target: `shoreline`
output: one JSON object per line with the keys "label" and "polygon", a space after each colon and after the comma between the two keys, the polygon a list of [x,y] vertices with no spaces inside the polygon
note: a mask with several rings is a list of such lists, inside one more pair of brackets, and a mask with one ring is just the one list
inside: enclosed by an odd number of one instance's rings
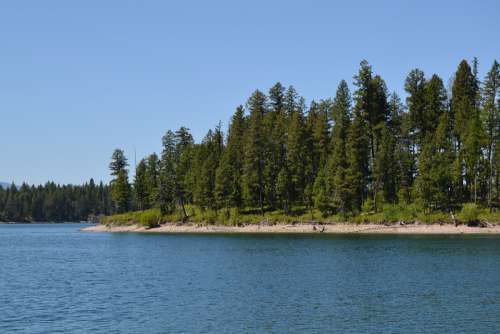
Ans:
{"label": "shoreline", "polygon": [[269,225],[249,224],[241,226],[208,225],[192,224],[183,224],[167,223],[158,227],[148,228],[136,225],[98,225],[82,228],[81,231],[88,232],[137,233],[201,234],[205,233],[210,234],[224,233],[245,234],[358,234],[405,234],[450,235],[473,234],[487,234],[500,235],[500,225],[488,227],[471,227],[464,225],[458,225],[448,224],[440,225],[436,224],[428,225],[424,224],[398,225],[360,224],[326,224],[322,225],[318,224],[283,224]]}

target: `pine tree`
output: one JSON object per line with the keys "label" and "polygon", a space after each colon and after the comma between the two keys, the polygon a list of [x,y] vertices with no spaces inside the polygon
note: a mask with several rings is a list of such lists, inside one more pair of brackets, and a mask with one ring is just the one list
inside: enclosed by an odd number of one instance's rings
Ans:
{"label": "pine tree", "polygon": [[486,139],[486,158],[488,163],[487,188],[487,198],[488,206],[492,207],[493,193],[493,183],[498,174],[498,165],[494,163],[494,155],[497,150],[497,145],[500,133],[499,132],[500,112],[497,101],[500,99],[500,64],[495,60],[484,81],[483,91],[482,112],[482,117],[484,124]]}
{"label": "pine tree", "polygon": [[[384,81],[377,75],[373,77],[371,67],[367,61],[363,60],[360,65],[360,69],[357,76],[354,77],[357,88],[354,95],[356,103],[355,108],[359,114],[364,118],[368,135],[368,139],[369,157],[368,161],[370,179],[374,179],[373,173],[374,169],[375,158],[377,154],[381,136],[383,125],[387,122],[389,111],[387,103],[387,89]],[[371,191],[372,198],[374,202],[374,208],[377,209],[376,194],[379,189],[376,188],[377,184],[371,181],[369,186]]]}
{"label": "pine tree", "polygon": [[423,117],[424,127],[421,133],[423,140],[428,135],[434,133],[439,123],[439,120],[442,114],[446,112],[447,106],[447,93],[443,83],[440,77],[434,74],[429,81],[425,82],[424,93],[424,113]]}
{"label": "pine tree", "polygon": [[301,109],[299,108],[290,115],[290,121],[288,129],[287,143],[286,172],[290,178],[288,185],[290,188],[285,192],[289,197],[288,201],[292,207],[295,204],[302,204],[305,189],[306,173],[306,167],[309,162],[306,150],[306,135],[305,131],[304,117]]}
{"label": "pine tree", "polygon": [[[483,135],[478,106],[478,86],[477,81],[467,61],[463,60],[460,64],[456,73],[452,88],[451,109],[454,120],[454,126],[458,152],[456,164],[456,182],[457,193],[467,200],[475,199],[479,158]],[[463,188],[463,181],[465,178],[465,188]]]}
{"label": "pine tree", "polygon": [[307,146],[310,154],[310,158],[312,166],[312,175],[315,176],[318,172],[320,168],[323,168],[327,160],[330,147],[330,131],[329,114],[331,107],[330,101],[323,100],[318,103],[312,100],[306,120],[307,138],[308,141]]}
{"label": "pine tree", "polygon": [[443,113],[440,117],[435,134],[427,137],[428,142],[424,144],[419,161],[419,174],[416,181],[416,187],[419,199],[425,208],[449,210],[453,202],[453,172],[450,167],[455,159],[453,155],[452,128],[448,113]]}
{"label": "pine tree", "polygon": [[172,131],[168,130],[162,139],[163,149],[160,163],[157,202],[162,215],[168,214],[173,212],[175,208],[176,194],[176,148],[175,135]]}
{"label": "pine tree", "polygon": [[332,131],[332,147],[328,167],[330,178],[330,188],[332,192],[333,205],[337,210],[343,214],[350,210],[351,206],[349,192],[349,185],[347,179],[347,171],[349,164],[347,157],[347,147],[348,133],[350,125],[351,113],[351,99],[349,90],[346,82],[342,80],[338,87],[332,110],[332,117],[334,121],[334,125]]}
{"label": "pine tree", "polygon": [[128,211],[130,208],[131,192],[131,188],[128,179],[128,168],[127,170],[128,163],[123,151],[117,148],[113,153],[111,162],[109,166],[111,174],[114,178],[111,182],[111,193],[113,201],[115,205],[115,210],[120,213]]}
{"label": "pine tree", "polygon": [[239,106],[236,110],[232,118],[229,128],[227,138],[227,145],[222,156],[221,161],[216,174],[216,186],[215,188],[217,200],[220,206],[235,207],[240,210],[242,206],[242,187],[243,159],[244,155],[243,146],[243,139],[245,134],[246,124],[243,107]]}
{"label": "pine tree", "polygon": [[141,159],[137,166],[135,171],[134,188],[135,198],[137,206],[139,210],[143,210],[149,208],[149,195],[147,191],[148,190],[147,183],[147,164],[145,160]]}
{"label": "pine tree", "polygon": [[266,113],[266,96],[261,92],[257,90],[252,95],[247,102],[247,106],[250,113],[248,121],[248,128],[245,134],[244,155],[244,168],[243,173],[244,197],[248,205],[253,206],[257,205],[260,208],[261,214],[264,214],[264,194],[265,186],[264,182],[265,140],[263,130],[263,119]]}
{"label": "pine tree", "polygon": [[192,160],[192,148],[194,144],[194,140],[187,127],[180,127],[175,133],[174,140],[175,138],[175,159],[174,163],[175,167],[175,193],[182,210],[185,219],[187,219],[187,214],[185,206],[187,199],[191,198],[191,194],[189,191],[190,185],[189,172],[191,168]]}
{"label": "pine tree", "polygon": [[287,166],[283,166],[280,170],[278,174],[276,187],[277,191],[277,196],[285,213],[290,214],[292,210],[292,203],[291,201],[292,197],[291,193],[293,186],[290,173],[288,170]]}
{"label": "pine tree", "polygon": [[305,148],[305,179],[304,198],[306,206],[311,210],[315,205],[315,193],[314,184],[318,173],[320,169],[324,169],[328,158],[330,142],[329,132],[330,128],[329,119],[331,104],[329,100],[322,100],[318,103],[312,100],[305,123],[305,138],[304,142]]}
{"label": "pine tree", "polygon": [[160,162],[156,153],[152,153],[147,157],[146,170],[146,188],[147,186],[146,192],[148,195],[147,203],[151,206],[156,206],[158,197],[159,177]]}
{"label": "pine tree", "polygon": [[416,165],[414,147],[412,138],[411,121],[409,114],[405,111],[400,99],[396,93],[392,93],[389,102],[390,118],[388,124],[388,128],[395,139],[395,153],[394,169],[398,194],[398,202],[409,204],[411,201],[412,188],[416,171]]}
{"label": "pine tree", "polygon": [[374,186],[376,190],[376,194],[377,202],[394,203],[397,201],[398,189],[398,181],[397,179],[398,173],[396,153],[397,145],[395,136],[386,125],[382,125],[379,147],[375,158],[374,169]]}
{"label": "pine tree", "polygon": [[325,170],[325,166],[319,170],[315,180],[313,188],[314,198],[314,206],[321,212],[324,217],[331,213],[331,206],[328,193],[329,193],[329,188]]}
{"label": "pine tree", "polygon": [[406,101],[409,111],[409,124],[411,129],[410,133],[414,133],[413,140],[418,146],[422,146],[426,136],[429,131],[428,126],[428,122],[426,118],[425,105],[425,89],[427,81],[426,81],[424,72],[418,69],[413,69],[408,75],[406,79],[404,88],[408,95]]}
{"label": "pine tree", "polygon": [[360,210],[363,203],[367,198],[367,191],[369,172],[369,142],[367,126],[363,117],[358,109],[355,109],[353,120],[348,132],[348,137],[346,146],[348,167],[346,173],[347,183],[349,186],[349,190],[348,194],[351,200],[350,208],[355,212]]}
{"label": "pine tree", "polygon": [[263,174],[264,182],[264,188],[265,198],[271,208],[275,208],[277,199],[276,188],[278,174],[285,158],[286,136],[288,121],[287,115],[284,108],[285,104],[284,97],[285,88],[278,82],[269,90],[269,109],[263,120],[263,127],[264,139],[263,143],[265,150],[265,158]]}

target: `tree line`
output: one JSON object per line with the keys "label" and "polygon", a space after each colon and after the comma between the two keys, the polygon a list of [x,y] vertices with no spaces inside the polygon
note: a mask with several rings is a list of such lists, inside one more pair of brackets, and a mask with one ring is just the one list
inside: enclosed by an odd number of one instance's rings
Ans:
{"label": "tree line", "polygon": [[89,182],[79,186],[69,185],[58,185],[52,182],[37,186],[30,186],[24,182],[21,186],[12,185],[5,189],[0,186],[0,221],[13,222],[23,222],[36,221],[40,222],[51,221],[59,222],[66,221],[83,221],[92,220],[100,215],[108,215],[114,213],[110,193],[109,186],[101,183],[97,185],[92,178]]}
{"label": "tree line", "polygon": [[318,210],[325,216],[336,214],[346,216],[355,215],[364,210],[379,212],[385,204],[414,204],[426,211],[453,211],[468,201],[492,208],[500,205],[500,66],[495,60],[483,80],[478,77],[478,63],[475,58],[470,64],[464,60],[460,62],[448,88],[437,74],[427,75],[420,69],[411,70],[403,84],[407,95],[404,102],[395,92],[390,93],[382,77],[374,73],[368,61],[362,61],[358,72],[354,77],[355,90],[351,93],[345,80],[340,81],[334,98],[311,102],[308,106],[292,86],[285,87],[278,82],[266,94],[257,89],[244,104],[236,108],[226,135],[219,125],[209,131],[200,143],[195,143],[189,129],[182,127],[175,132],[168,130],[162,139],[163,149],[159,156],[154,153],[141,160],[136,167],[133,181],[129,183],[127,159],[119,148],[114,152],[110,166],[113,179],[110,183],[115,212],[121,212],[158,207],[164,215],[179,208],[187,219],[186,204],[192,204],[204,209],[218,210],[232,208],[263,213],[269,210],[283,210],[287,215],[299,210]]}

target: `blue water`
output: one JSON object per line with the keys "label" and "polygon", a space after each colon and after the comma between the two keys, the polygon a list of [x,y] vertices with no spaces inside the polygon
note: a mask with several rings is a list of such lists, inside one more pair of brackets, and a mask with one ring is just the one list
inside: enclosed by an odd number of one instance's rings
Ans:
{"label": "blue water", "polygon": [[500,333],[500,238],[488,236],[423,236],[223,235],[168,235],[90,233],[78,232],[83,224],[59,225],[0,225],[0,333],[433,333]]}

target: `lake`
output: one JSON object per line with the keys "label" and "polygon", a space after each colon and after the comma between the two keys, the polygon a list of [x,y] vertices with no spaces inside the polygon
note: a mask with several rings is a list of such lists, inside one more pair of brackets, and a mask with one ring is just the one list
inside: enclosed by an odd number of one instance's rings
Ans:
{"label": "lake", "polygon": [[21,225],[0,225],[0,333],[434,333],[500,333],[500,236],[436,236],[256,235],[195,235],[86,233],[78,231],[84,224]]}

